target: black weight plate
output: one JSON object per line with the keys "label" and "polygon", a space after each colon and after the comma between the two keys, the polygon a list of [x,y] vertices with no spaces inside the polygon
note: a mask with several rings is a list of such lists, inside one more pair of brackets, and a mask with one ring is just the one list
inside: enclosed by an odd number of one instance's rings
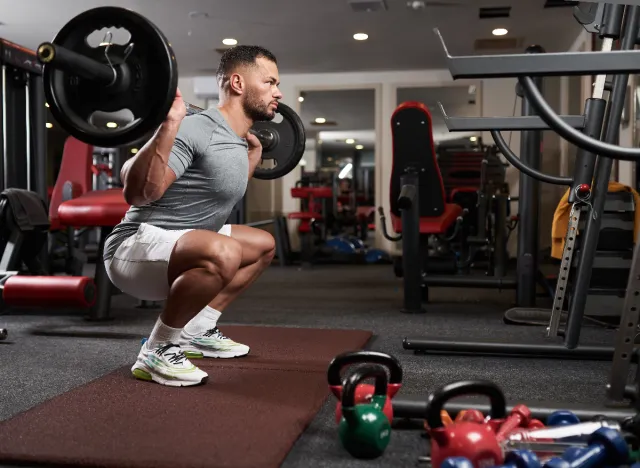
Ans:
{"label": "black weight plate", "polygon": [[278,134],[278,144],[270,151],[263,151],[263,159],[272,159],[276,161],[276,166],[271,169],[258,166],[253,174],[255,178],[263,180],[270,180],[282,177],[294,170],[298,165],[305,151],[306,139],[304,126],[299,116],[287,105],[279,103],[276,112],[283,116],[282,122],[265,121],[255,122],[252,128],[257,131],[267,129]]}
{"label": "black weight plate", "polygon": [[[107,87],[53,68],[45,64],[43,68],[44,92],[52,114],[62,128],[75,138],[92,145],[106,147],[116,147],[132,143],[150,134],[163,122],[174,100],[178,81],[178,68],[174,53],[166,38],[156,25],[136,12],[121,7],[99,7],[84,12],[70,20],[60,31],[52,42],[57,45],[107,64],[104,46],[94,48],[86,43],[86,37],[96,30],[107,28],[125,28],[129,33],[133,48],[126,60],[126,65],[131,74],[131,87],[114,93]],[[127,107],[134,115],[134,121],[114,129],[92,125],[89,117],[96,111],[113,112]],[[116,69],[123,62],[126,45],[112,44],[109,49],[109,58]]]}

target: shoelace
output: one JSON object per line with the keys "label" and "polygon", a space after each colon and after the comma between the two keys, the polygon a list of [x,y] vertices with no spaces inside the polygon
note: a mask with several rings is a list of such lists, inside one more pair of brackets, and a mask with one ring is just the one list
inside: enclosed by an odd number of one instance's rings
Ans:
{"label": "shoelace", "polygon": [[[169,362],[175,364],[181,364],[187,359],[183,352],[177,345],[172,343],[165,344],[167,345],[159,347],[155,350],[155,353],[161,356],[166,356]],[[176,348],[180,351],[176,352],[166,352],[172,348]]]}
{"label": "shoelace", "polygon": [[207,330],[204,334],[204,336],[209,337],[211,337],[215,335],[220,339],[224,340],[230,338],[228,338],[224,335],[222,333],[218,328],[219,327],[215,327],[215,328]]}

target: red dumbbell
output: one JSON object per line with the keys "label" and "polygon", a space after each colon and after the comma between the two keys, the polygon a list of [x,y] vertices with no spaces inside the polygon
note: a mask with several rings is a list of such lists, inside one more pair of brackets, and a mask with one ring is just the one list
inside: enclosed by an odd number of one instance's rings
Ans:
{"label": "red dumbbell", "polygon": [[523,428],[528,426],[531,420],[531,411],[526,405],[516,405],[500,425],[497,431],[496,435],[499,441],[505,439],[510,433],[519,428]]}

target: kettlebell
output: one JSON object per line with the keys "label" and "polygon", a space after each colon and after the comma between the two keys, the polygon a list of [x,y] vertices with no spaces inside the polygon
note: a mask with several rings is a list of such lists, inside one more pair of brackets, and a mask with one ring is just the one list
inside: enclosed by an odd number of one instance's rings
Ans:
{"label": "kettlebell", "polygon": [[445,427],[440,415],[446,403],[453,398],[466,395],[482,395],[488,397],[490,401],[490,420],[498,420],[506,417],[506,400],[500,388],[494,382],[479,380],[454,382],[441,387],[430,395],[426,410],[426,420],[430,428],[431,444],[431,459],[433,468],[438,468],[444,460],[450,457],[463,457],[468,459],[475,468],[501,465],[504,461],[504,454],[491,424],[474,421],[460,421]]}
{"label": "kettlebell", "polygon": [[[401,366],[399,362],[395,357],[381,352],[360,350],[362,351],[346,352],[335,357],[330,363],[327,372],[327,378],[330,390],[335,395],[338,400],[336,407],[336,423],[340,422],[342,417],[340,400],[343,392],[341,380],[341,371],[347,366],[355,364],[373,363],[385,366],[389,372],[389,379],[387,389],[387,394],[388,398],[383,409],[383,411],[391,424],[393,420],[393,410],[391,400],[398,392],[401,388],[403,375]],[[355,398],[356,404],[370,401],[374,393],[374,386],[367,384],[360,384],[356,390]]]}
{"label": "kettlebell", "polygon": [[[367,364],[367,365],[349,370],[345,376],[341,399],[342,407],[342,418],[339,425],[339,437],[343,446],[353,457],[361,459],[375,459],[383,454],[390,440],[391,426],[387,416],[383,412],[383,408],[388,400],[388,377],[384,367],[377,364]],[[359,383],[368,378],[375,378],[374,392],[370,402],[356,403],[356,392]]]}

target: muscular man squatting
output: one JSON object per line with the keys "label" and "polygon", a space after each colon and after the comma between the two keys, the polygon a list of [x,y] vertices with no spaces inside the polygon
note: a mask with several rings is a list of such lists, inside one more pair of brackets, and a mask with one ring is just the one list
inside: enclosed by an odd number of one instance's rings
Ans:
{"label": "muscular man squatting", "polygon": [[275,56],[266,49],[256,46],[237,46],[223,53],[217,73],[220,95],[219,106],[185,118],[186,108],[179,91],[165,120],[144,147],[123,165],[121,173],[125,199],[131,206],[121,222],[106,239],[104,254],[105,267],[113,284],[125,293],[140,299],[154,301],[167,301],[148,339],[142,346],[132,370],[136,378],[172,386],[189,386],[205,383],[209,375],[191,363],[187,357],[233,358],[249,354],[249,347],[224,336],[216,326],[221,312],[264,271],[274,257],[275,241],[268,232],[246,226],[224,224],[236,204],[244,196],[248,182],[261,159],[262,149],[259,140],[248,132],[254,122],[273,119],[280,98],[278,69]]}

